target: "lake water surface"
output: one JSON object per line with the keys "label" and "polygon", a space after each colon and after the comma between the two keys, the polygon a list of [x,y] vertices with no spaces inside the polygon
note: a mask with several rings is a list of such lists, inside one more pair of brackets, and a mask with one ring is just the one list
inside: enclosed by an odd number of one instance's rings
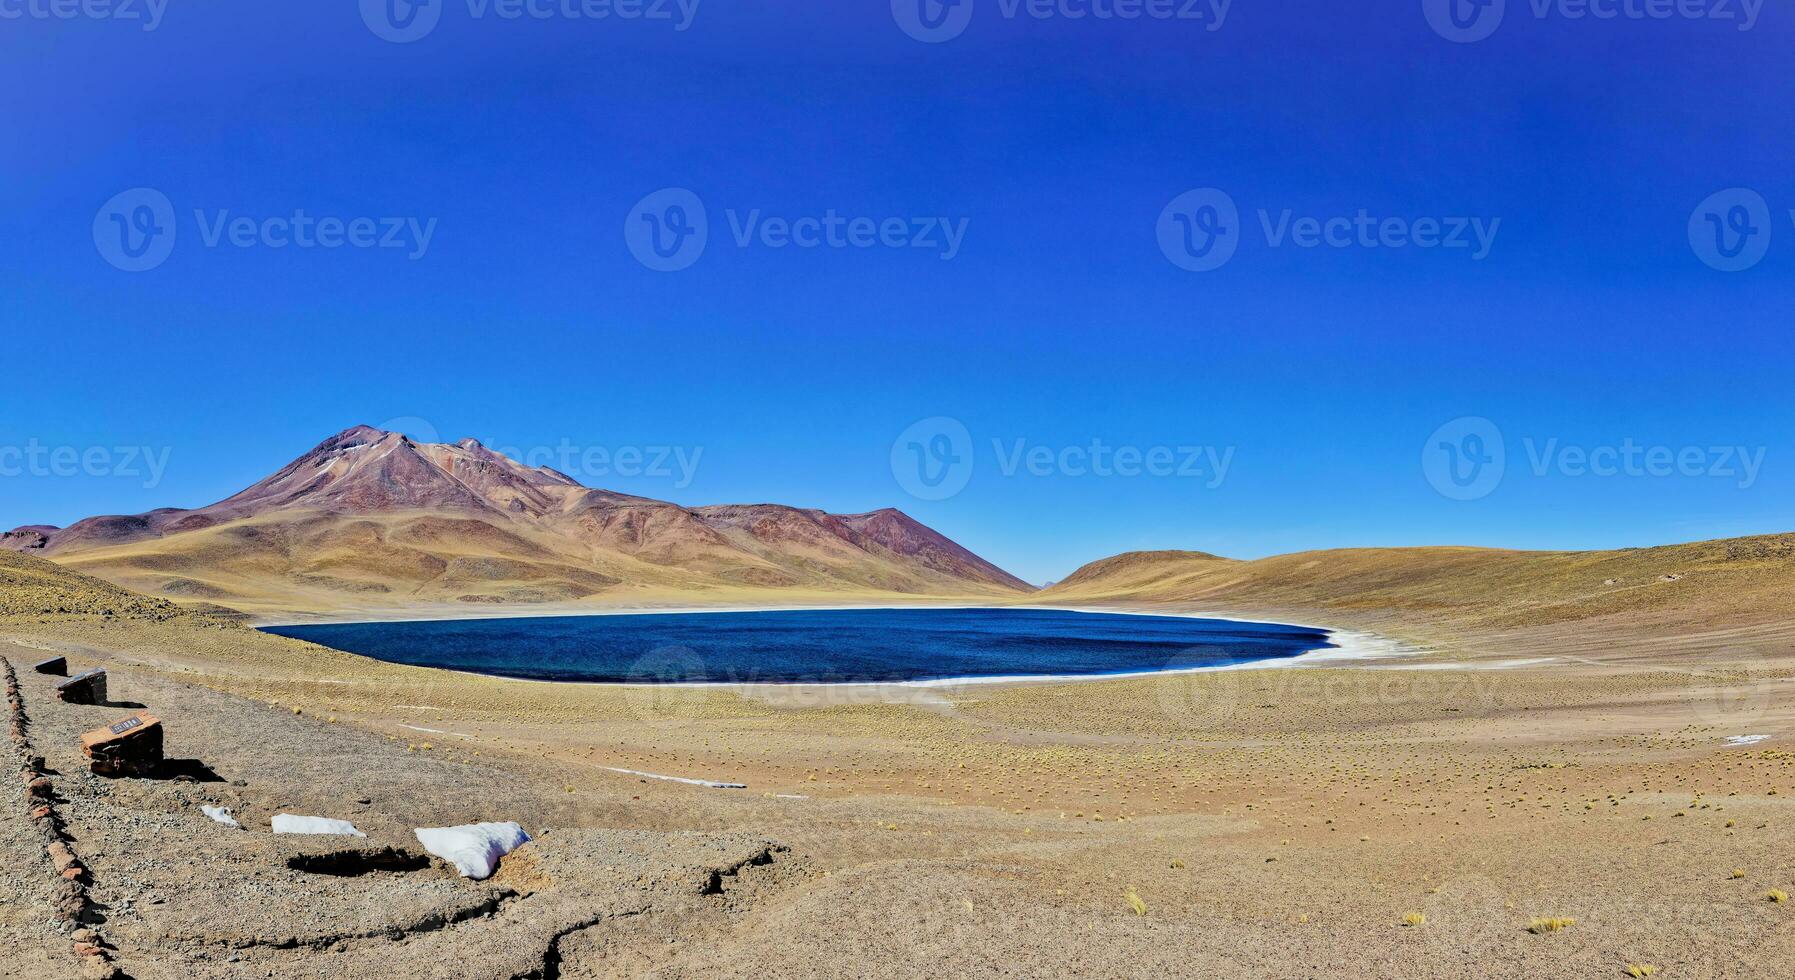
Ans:
{"label": "lake water surface", "polygon": [[1333,646],[1325,629],[1183,617],[1008,608],[904,608],[638,614],[284,626],[266,631],[390,662],[550,681],[653,683],[850,683],[1111,675],[1221,666],[1290,657]]}

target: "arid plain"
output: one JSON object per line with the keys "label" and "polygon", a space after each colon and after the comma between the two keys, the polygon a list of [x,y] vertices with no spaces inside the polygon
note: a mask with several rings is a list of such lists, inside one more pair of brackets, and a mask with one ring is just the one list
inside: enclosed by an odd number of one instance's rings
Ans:
{"label": "arid plain", "polygon": [[[1000,587],[883,589],[845,580],[746,585],[716,564],[702,590],[588,596],[544,605],[479,601],[480,613],[649,604],[736,605],[979,602],[1253,617],[1360,631],[1385,640],[1364,658],[1093,682],[917,687],[658,688],[535,683],[389,665],[254,631],[216,600],[142,594],[76,569],[142,583],[156,563],[148,538],[91,554],[0,554],[0,652],[17,670],[31,750],[45,758],[61,819],[89,874],[83,934],[55,915],[56,877],[17,793],[0,802],[0,931],[11,975],[515,977],[732,976],[1777,976],[1795,959],[1795,874],[1795,534],[1603,553],[1524,553],[1452,548],[1318,552],[1243,563],[1191,552],[1134,553],[1095,563],[1042,593]],[[164,720],[171,778],[105,779],[87,773],[75,739],[139,705]],[[411,827],[516,819],[536,837],[481,883],[417,859]],[[111,705],[63,705],[29,665],[53,654],[111,673]],[[281,811],[352,818],[367,841],[268,835],[268,817]],[[304,562],[256,533],[259,590]],[[242,831],[206,819],[200,804],[230,806]],[[888,548],[879,559],[908,581],[910,555]],[[660,780],[647,773],[743,785],[723,788]]]}

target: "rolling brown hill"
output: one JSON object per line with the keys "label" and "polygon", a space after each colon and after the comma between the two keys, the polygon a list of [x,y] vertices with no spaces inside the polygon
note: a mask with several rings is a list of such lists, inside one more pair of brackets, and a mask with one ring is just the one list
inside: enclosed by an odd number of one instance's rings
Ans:
{"label": "rolling brown hill", "polygon": [[46,559],[30,554],[0,550],[0,618],[13,617],[83,616],[170,619],[183,614],[180,607],[166,600],[143,596],[112,584],[71,570]]}
{"label": "rolling brown hill", "polygon": [[1788,641],[1795,621],[1795,533],[1620,550],[1531,552],[1462,547],[1318,550],[1243,562],[1198,552],[1135,552],[1096,561],[1030,598],[1033,602],[1174,606],[1193,610],[1302,617],[1328,625],[1357,626],[1430,641],[1482,649],[1542,647],[1591,651],[1616,643],[1705,638],[1717,646]]}
{"label": "rolling brown hill", "polygon": [[90,518],[63,529],[34,525],[7,533],[0,546],[37,555],[150,595],[234,607],[265,617],[328,612],[380,614],[512,604],[841,600],[862,596],[1022,596],[1029,585],[895,509],[847,516],[772,504],[690,507],[591,488],[551,469],[526,467],[469,439],[452,445],[419,443],[401,434],[359,426],[333,436],[263,481],[209,507]]}

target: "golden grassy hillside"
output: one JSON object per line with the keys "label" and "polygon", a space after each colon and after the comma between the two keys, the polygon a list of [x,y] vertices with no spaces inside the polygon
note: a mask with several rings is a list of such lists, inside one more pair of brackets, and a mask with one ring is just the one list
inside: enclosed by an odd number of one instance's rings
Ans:
{"label": "golden grassy hillside", "polygon": [[168,601],[141,595],[96,578],[75,572],[43,558],[0,550],[0,617],[73,615],[168,619],[182,614],[180,608]]}
{"label": "golden grassy hillside", "polygon": [[1393,619],[1450,633],[1518,631],[1570,627],[1652,627],[1691,631],[1795,621],[1795,533],[1644,548],[1585,552],[1528,552],[1456,547],[1330,550],[1239,561],[1196,552],[1150,552],[1125,554],[1091,564],[1035,597],[1042,603],[1122,603],[1175,604],[1218,611],[1299,610],[1344,625],[1382,623]]}
{"label": "golden grassy hillside", "polygon": [[672,604],[764,605],[1014,596],[1017,590],[934,571],[891,555],[861,551],[849,557],[839,542],[783,544],[777,554],[758,554],[736,547],[672,557],[630,554],[607,546],[584,547],[562,535],[520,523],[509,527],[453,515],[418,513],[355,515],[284,511],[172,535],[52,554],[59,564],[143,593],[169,598],[186,606],[223,606],[265,620],[313,616],[470,615],[498,609],[538,608],[544,613],[582,608]]}

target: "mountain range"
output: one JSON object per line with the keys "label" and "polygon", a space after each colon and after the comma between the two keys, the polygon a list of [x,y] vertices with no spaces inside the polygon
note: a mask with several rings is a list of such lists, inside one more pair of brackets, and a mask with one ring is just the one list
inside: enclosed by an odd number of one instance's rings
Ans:
{"label": "mountain range", "polygon": [[0,549],[44,556],[69,569],[190,608],[224,607],[260,620],[439,616],[534,607],[539,613],[639,606],[763,606],[947,600],[994,604],[1141,605],[1400,631],[1417,639],[1489,636],[1492,648],[1515,649],[1522,634],[1545,629],[1562,649],[1567,628],[1595,647],[1645,627],[1729,643],[1795,621],[1795,534],[1606,551],[1522,551],[1461,547],[1371,548],[1305,552],[1244,561],[1193,551],[1132,552],[1093,562],[1040,591],[894,508],[847,516],[775,504],[686,506],[589,487],[553,469],[526,466],[471,439],[452,444],[421,443],[401,434],[360,426],[338,433],[255,485],[207,507],[89,518],[65,528],[31,524],[0,535]]}
{"label": "mountain range", "polygon": [[507,604],[656,601],[850,597],[871,595],[997,597],[1029,594],[1033,587],[894,508],[847,515],[773,504],[690,507],[588,487],[553,469],[528,467],[471,439],[451,444],[420,443],[402,434],[359,425],[330,437],[274,474],[222,501],[196,509],[161,509],[138,515],[92,517],[63,528],[30,524],[0,536],[0,547],[33,553],[150,595],[222,605],[259,615]]}

